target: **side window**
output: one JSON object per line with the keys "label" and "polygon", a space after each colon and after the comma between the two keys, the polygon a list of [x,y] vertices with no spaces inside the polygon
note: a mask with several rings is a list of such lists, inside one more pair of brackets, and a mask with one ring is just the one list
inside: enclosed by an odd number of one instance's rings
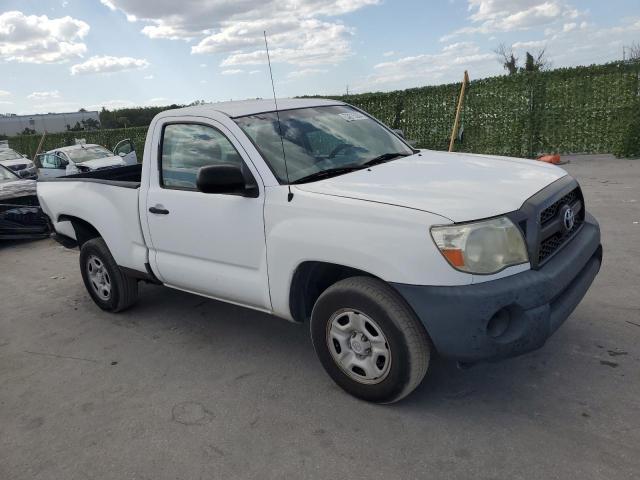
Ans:
{"label": "side window", "polygon": [[48,154],[42,154],[40,157],[40,161],[42,166],[41,168],[49,169],[53,169],[57,168],[56,163],[56,159],[54,155],[55,154],[51,154],[47,153]]}
{"label": "side window", "polygon": [[204,166],[222,164],[234,164],[243,167],[242,159],[235,148],[221,132],[209,126],[193,124],[169,124],[164,127],[162,143],[161,168],[161,185],[168,188],[175,188],[196,190],[196,181],[198,170]]}

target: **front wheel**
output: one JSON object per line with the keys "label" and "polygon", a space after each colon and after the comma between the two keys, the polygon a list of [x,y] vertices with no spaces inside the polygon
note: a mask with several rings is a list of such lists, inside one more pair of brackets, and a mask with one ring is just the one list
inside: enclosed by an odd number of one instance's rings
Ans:
{"label": "front wheel", "polygon": [[376,403],[390,403],[400,400],[410,393],[420,384],[428,369],[431,352],[431,342],[424,327],[398,293],[383,281],[368,277],[353,277],[341,281],[328,288],[317,300],[312,313],[311,332],[314,348],[324,368],[334,381],[347,392],[359,398]]}
{"label": "front wheel", "polygon": [[95,238],[83,243],[80,252],[80,267],[82,276],[86,289],[94,301],[101,309],[112,312],[118,312],[130,307],[137,301],[138,291],[138,281],[124,274],[113,258],[106,244],[102,238]]}

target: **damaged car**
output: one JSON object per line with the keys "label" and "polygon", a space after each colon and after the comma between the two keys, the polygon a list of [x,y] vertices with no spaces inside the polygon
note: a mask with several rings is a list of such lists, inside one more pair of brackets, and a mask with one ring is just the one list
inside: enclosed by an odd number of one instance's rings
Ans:
{"label": "damaged car", "polygon": [[14,173],[0,164],[0,240],[9,240],[33,238],[45,238],[49,236],[50,230],[48,222],[40,207],[36,193],[36,181],[21,179]]}

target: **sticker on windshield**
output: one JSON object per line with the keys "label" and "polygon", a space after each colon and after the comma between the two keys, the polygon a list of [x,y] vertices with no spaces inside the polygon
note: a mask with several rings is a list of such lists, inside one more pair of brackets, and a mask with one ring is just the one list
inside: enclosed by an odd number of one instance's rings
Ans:
{"label": "sticker on windshield", "polygon": [[340,116],[348,122],[356,121],[359,120],[363,120],[367,118],[367,116],[361,113],[357,112],[351,112],[347,113],[342,113],[338,115]]}

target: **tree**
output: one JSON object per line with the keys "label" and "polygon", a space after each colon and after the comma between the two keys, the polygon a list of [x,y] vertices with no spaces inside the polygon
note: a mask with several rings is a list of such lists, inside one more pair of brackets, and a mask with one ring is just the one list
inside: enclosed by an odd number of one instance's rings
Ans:
{"label": "tree", "polygon": [[633,42],[630,46],[626,47],[625,48],[625,60],[632,62],[640,62],[640,43]]}
{"label": "tree", "polygon": [[36,134],[36,130],[35,129],[31,129],[27,127],[25,127],[25,129],[18,135],[31,135]]}
{"label": "tree", "polygon": [[546,49],[542,49],[535,54],[526,51],[525,65],[519,68],[518,63],[519,59],[515,55],[512,47],[508,47],[502,43],[493,51],[498,55],[498,60],[503,66],[510,76],[522,72],[536,72],[546,70],[551,67],[551,63],[546,57]]}
{"label": "tree", "polygon": [[506,47],[505,43],[501,43],[494,51],[498,55],[498,59],[502,64],[504,69],[509,72],[509,76],[515,74],[518,72],[517,62],[518,64],[518,59],[514,54],[512,47]]}
{"label": "tree", "polygon": [[85,108],[81,108],[77,111],[80,112],[87,112],[87,110]]}
{"label": "tree", "polygon": [[99,129],[100,125],[98,121],[93,118],[88,118],[84,120],[82,120],[82,124],[85,130],[95,130]]}
{"label": "tree", "polygon": [[67,131],[81,131],[85,129],[81,126],[80,122],[76,122],[76,124],[72,127],[70,127],[70,125],[65,126],[67,127]]}

